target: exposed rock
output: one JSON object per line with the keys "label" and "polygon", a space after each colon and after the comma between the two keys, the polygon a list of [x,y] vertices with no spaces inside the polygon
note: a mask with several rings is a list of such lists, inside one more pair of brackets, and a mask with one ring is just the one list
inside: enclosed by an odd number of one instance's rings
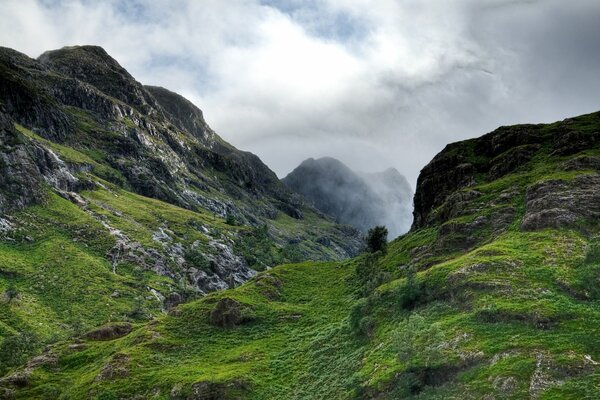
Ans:
{"label": "exposed rock", "polygon": [[[249,388],[249,384],[240,380],[236,380],[228,382],[223,382],[201,381],[192,385],[192,393],[185,399],[190,400],[225,400],[223,399],[239,400],[244,399],[240,395],[246,392]],[[173,390],[172,392],[171,391],[173,397]]]}
{"label": "exposed rock", "polygon": [[36,147],[31,145],[14,127],[11,119],[0,110],[0,216],[10,211],[20,209],[30,204],[42,201],[43,197],[42,189],[43,177],[35,160],[44,152]]}
{"label": "exposed rock", "polygon": [[553,155],[569,155],[577,153],[583,150],[590,149],[600,142],[600,132],[591,132],[575,130],[571,127],[572,120],[567,119],[561,123],[559,127],[554,134],[553,149],[554,147]]}
{"label": "exposed rock", "polygon": [[430,214],[428,219],[429,223],[436,221],[443,222],[461,216],[471,214],[477,210],[473,207],[473,201],[480,197],[481,193],[475,190],[465,189],[454,192],[448,196],[444,203]]}
{"label": "exposed rock", "polygon": [[27,367],[31,368],[35,368],[43,366],[45,367],[58,368],[58,357],[54,353],[50,351],[46,351],[46,352],[38,356],[34,357],[27,362]]}
{"label": "exposed rock", "polygon": [[190,269],[190,274],[192,281],[200,290],[205,292],[233,287],[241,284],[256,275],[257,272],[248,267],[246,261],[241,257],[234,254],[233,250],[229,245],[212,240],[209,243],[209,247],[213,249],[214,254],[206,254],[211,266],[210,271],[204,271],[193,268]]}
{"label": "exposed rock", "polygon": [[209,381],[202,381],[196,383],[192,385],[192,391],[191,395],[186,399],[191,400],[220,400],[224,398],[225,392],[225,384],[217,383]]}
{"label": "exposed rock", "polygon": [[457,212],[465,214],[471,213],[476,207],[473,202],[477,200],[469,188],[478,183],[478,179],[483,176],[487,179],[496,179],[509,173],[530,161],[542,148],[541,143],[548,139],[538,125],[519,125],[508,127],[501,127],[494,131],[477,139],[472,139],[447,145],[428,165],[423,168],[418,178],[414,201],[414,218],[412,229],[417,229],[434,225],[456,217]]}
{"label": "exposed rock", "polygon": [[[593,223],[600,215],[600,192],[598,188],[600,184],[600,176],[594,175],[581,175],[570,181],[560,180],[553,180],[536,183],[527,189],[526,200],[526,212],[521,226],[523,230],[529,231],[550,228],[578,228],[588,232],[590,227],[594,229]],[[582,221],[587,221],[588,226],[582,225]]]}
{"label": "exposed rock", "polygon": [[31,376],[33,373],[33,369],[26,367],[26,368],[14,372],[4,377],[0,378],[0,385],[7,385],[19,388],[25,387],[29,385]]}
{"label": "exposed rock", "polygon": [[[5,67],[0,74],[0,101],[5,107],[5,111],[23,125],[39,128],[45,137],[57,140],[63,139],[76,129],[71,117],[58,107],[46,90],[34,84],[35,79],[41,76],[47,75],[49,71],[41,64],[23,54],[11,49],[0,47],[0,65]],[[28,72],[23,74],[24,70]]]}
{"label": "exposed rock", "polygon": [[542,145],[538,144],[531,144],[529,145],[524,145],[513,148],[492,159],[490,162],[491,167],[488,173],[488,180],[494,180],[514,171],[519,167],[529,162]]}
{"label": "exposed rock", "polygon": [[580,156],[569,159],[563,165],[563,169],[567,171],[582,170],[593,170],[600,171],[600,158],[592,156]]}
{"label": "exposed rock", "polygon": [[557,322],[555,319],[541,314],[536,310],[529,313],[524,313],[492,308],[479,310],[477,316],[478,320],[488,323],[504,323],[516,321],[528,324],[538,329],[545,330],[553,328]]}
{"label": "exposed rock", "polygon": [[499,377],[494,378],[492,385],[500,394],[504,396],[508,396],[512,394],[515,390],[517,386],[518,382],[516,378],[512,376],[504,377],[497,376]]}
{"label": "exposed rock", "polygon": [[42,64],[62,74],[90,84],[105,93],[127,104],[131,104],[143,113],[147,113],[156,108],[155,100],[134,78],[100,47],[96,46],[72,46],[43,53],[38,59]]}
{"label": "exposed rock", "polygon": [[164,302],[164,306],[166,310],[169,310],[173,308],[182,303],[183,303],[184,299],[183,298],[180,294],[176,292],[172,292],[166,297]]}
{"label": "exposed rock", "polygon": [[99,373],[95,378],[95,382],[118,379],[127,377],[129,374],[129,370],[128,365],[130,358],[127,354],[117,353],[111,359],[108,363],[104,365]]}
{"label": "exposed rock", "polygon": [[101,327],[91,331],[85,334],[85,338],[93,340],[113,340],[127,335],[131,332],[133,328],[131,324],[127,323],[113,323]]}
{"label": "exposed rock", "polygon": [[179,129],[188,131],[198,138],[206,145],[212,146],[216,135],[204,120],[202,111],[189,101],[183,97],[162,87],[150,86],[144,86],[146,90],[150,92],[162,107],[169,115],[171,120]]}
{"label": "exposed rock", "polygon": [[465,250],[471,248],[478,242],[479,238],[477,234],[479,231],[488,225],[488,218],[484,216],[480,216],[471,222],[457,222],[451,221],[442,225],[439,230],[437,242],[436,243],[439,250],[452,250],[461,249]]}
{"label": "exposed rock", "polygon": [[232,298],[222,298],[210,313],[210,323],[215,326],[229,328],[241,325],[252,320],[253,318],[247,309],[248,308]]}
{"label": "exposed rock", "polygon": [[[189,209],[204,208],[223,218],[230,212],[243,224],[260,226],[277,216],[280,210],[298,219],[314,210],[280,182],[275,174],[253,154],[237,150],[214,133],[203,119],[202,112],[188,100],[165,89],[143,86],[101,48],[96,46],[73,46],[47,52],[35,60],[11,49],[0,48],[0,101],[3,105],[0,140],[0,214],[44,200],[42,186],[48,184],[64,197],[77,203],[74,193],[81,189],[90,189],[90,183],[78,173],[88,172],[143,195],[159,199]],[[175,244],[161,252],[154,253],[134,242],[121,239],[110,255],[114,266],[121,260],[138,263],[163,275],[185,275],[183,261]],[[361,249],[358,232],[338,228],[332,223],[314,225],[321,235],[328,234],[336,239],[327,245],[306,246],[308,258],[343,258],[354,255]],[[70,165],[40,143],[25,138],[12,127],[13,119],[43,137],[78,150],[93,148],[103,157],[101,168],[89,165]],[[218,279],[230,286],[251,275],[243,271],[233,277],[216,275]],[[273,240],[283,244],[290,232],[284,229],[277,232]]]}
{"label": "exposed rock", "polygon": [[[444,202],[447,196],[459,189],[466,188],[472,186],[476,183],[475,178],[475,168],[471,163],[461,162],[455,155],[442,152],[435,157],[421,172],[418,179],[414,202],[415,209],[413,215],[414,215],[413,228],[418,228],[432,224],[428,216],[433,210]],[[448,149],[450,145],[445,148]]]}
{"label": "exposed rock", "polygon": [[258,276],[255,281],[255,285],[260,288],[261,294],[270,300],[280,300],[281,296],[281,289],[283,285],[282,281],[278,278],[270,274],[266,273]]}
{"label": "exposed rock", "polygon": [[532,399],[537,399],[543,391],[552,386],[554,386],[564,383],[558,380],[557,380],[549,373],[550,365],[547,359],[542,353],[538,353],[536,357],[536,367],[531,377],[529,387],[529,394]]}

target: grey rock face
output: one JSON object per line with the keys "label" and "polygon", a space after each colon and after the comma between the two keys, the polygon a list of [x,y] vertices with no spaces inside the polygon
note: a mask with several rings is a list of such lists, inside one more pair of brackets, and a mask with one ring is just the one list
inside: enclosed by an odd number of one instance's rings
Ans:
{"label": "grey rock face", "polygon": [[545,181],[534,185],[528,188],[526,196],[526,212],[521,227],[525,230],[538,230],[546,228],[559,228],[566,227],[587,230],[588,224],[593,223],[600,217],[600,175],[581,175],[570,181],[558,180]]}
{"label": "grey rock face", "polygon": [[12,124],[12,120],[6,115],[0,112],[0,151],[0,214],[4,214],[12,210],[22,208],[29,204],[37,202],[42,200],[41,186],[43,182],[43,178],[33,155],[41,150],[27,144],[23,137],[16,131]]}
{"label": "grey rock face", "polygon": [[563,169],[567,171],[588,170],[593,170],[600,171],[600,158],[591,156],[580,156],[578,157],[572,158],[566,161],[563,165]]}
{"label": "grey rock face", "polygon": [[[461,215],[467,215],[477,212],[477,199],[469,188],[477,184],[481,184],[502,178],[506,175],[526,171],[531,163],[544,162],[545,157],[571,156],[585,150],[596,148],[600,143],[600,131],[597,130],[599,113],[578,117],[547,125],[522,125],[503,127],[481,137],[447,145],[420,173],[414,199],[414,218],[412,229],[430,227]],[[557,205],[556,210],[547,207],[543,213],[539,209],[537,217],[528,214],[528,220],[524,224],[525,229],[532,229],[539,222],[540,227],[549,224],[550,219],[555,218],[560,226],[572,224],[572,215],[560,211],[561,207]],[[583,154],[562,163],[565,171],[600,170],[600,160],[596,157]],[[514,194],[502,194],[493,203],[499,204],[522,192],[523,188],[516,188]]]}
{"label": "grey rock face", "polygon": [[37,60],[44,65],[67,76],[72,77],[96,87],[105,93],[127,104],[132,105],[141,112],[145,114],[156,108],[156,102],[133,77],[100,47],[96,46],[74,46],[45,52]]}

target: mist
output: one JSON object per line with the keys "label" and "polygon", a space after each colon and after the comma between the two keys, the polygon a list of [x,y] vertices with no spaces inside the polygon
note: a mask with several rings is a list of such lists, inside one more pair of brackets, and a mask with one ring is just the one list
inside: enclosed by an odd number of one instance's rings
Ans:
{"label": "mist", "polygon": [[396,170],[392,169],[376,173],[367,173],[355,172],[338,160],[330,157],[324,157],[317,159],[310,158],[304,161],[281,181],[289,187],[306,198],[310,204],[333,218],[338,222],[350,225],[356,228],[365,235],[371,227],[383,225],[387,227],[389,239],[394,238],[408,231],[412,222],[412,198],[413,192],[405,177]]}

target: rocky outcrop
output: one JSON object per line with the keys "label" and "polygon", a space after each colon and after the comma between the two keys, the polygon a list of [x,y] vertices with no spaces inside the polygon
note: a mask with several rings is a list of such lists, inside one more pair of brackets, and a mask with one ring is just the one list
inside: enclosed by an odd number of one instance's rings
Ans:
{"label": "rocky outcrop", "polygon": [[218,301],[218,302],[210,313],[209,319],[211,324],[218,327],[231,328],[242,324],[251,321],[253,318],[247,307],[236,300],[229,298],[224,298]]}
{"label": "rocky outcrop", "polygon": [[0,109],[0,214],[24,208],[25,206],[43,201],[45,194],[44,187],[49,187],[59,192],[78,190],[88,188],[90,184],[79,179],[74,176],[67,165],[51,150],[31,141],[15,129],[12,119]]}
{"label": "rocky outcrop", "polygon": [[[600,117],[600,112],[585,116],[569,119],[549,125],[522,125],[503,127],[481,137],[447,145],[420,173],[414,199],[414,217],[412,229],[430,227],[457,217],[477,212],[478,204],[478,193],[470,188],[476,185],[496,180],[519,171],[527,171],[528,165],[540,157],[538,162],[543,162],[543,157],[573,156],[582,151],[591,149],[600,144],[600,133],[596,129],[596,122]],[[560,207],[553,211],[546,206],[544,212],[536,206],[530,206],[531,211],[524,225],[524,229],[533,229],[537,225],[541,227],[554,216],[560,221],[560,225],[568,224],[573,215],[561,213]],[[563,162],[563,169],[568,171],[600,169],[600,161],[594,156],[579,155]],[[530,188],[528,202],[533,199],[535,188]],[[576,199],[582,196],[589,200],[589,194],[575,194]],[[504,201],[499,196],[496,202]]]}
{"label": "rocky outcrop", "polygon": [[551,180],[534,184],[527,189],[526,200],[526,211],[521,226],[523,230],[538,230],[548,228],[576,228],[586,231],[592,228],[597,228],[597,222],[600,215],[600,175],[583,175],[570,180]]}
{"label": "rocky outcrop", "polygon": [[84,336],[88,339],[93,340],[113,340],[124,336],[129,334],[133,329],[132,325],[128,323],[116,323],[112,324],[109,324],[89,332]]}
{"label": "rocky outcrop", "polygon": [[153,86],[143,86],[155,99],[158,103],[169,116],[169,120],[173,123],[180,129],[191,133],[205,144],[212,146],[215,142],[215,133],[208,125],[205,121],[201,110],[197,108],[194,104],[178,94],[161,87]]}
{"label": "rocky outcrop", "polygon": [[156,112],[156,101],[118,62],[108,55],[104,49],[98,46],[72,46],[56,50],[48,51],[38,57],[38,61],[49,68],[65,76],[71,77],[87,83],[97,88],[104,93],[134,107],[144,114]]}
{"label": "rocky outcrop", "polygon": [[[437,224],[456,214],[456,210],[471,207],[470,202],[473,198],[473,193],[467,189],[480,183],[497,179],[510,173],[529,162],[540,149],[540,143],[547,139],[548,135],[541,132],[541,125],[520,125],[509,127],[502,127],[480,138],[449,144],[424,167],[419,176],[414,201],[414,219],[412,228],[416,229]],[[461,199],[456,195],[460,190],[465,194],[458,195],[470,197]]]}
{"label": "rocky outcrop", "polygon": [[4,214],[10,211],[22,208],[29,204],[43,200],[43,194],[42,190],[43,178],[32,154],[44,155],[42,151],[28,144],[26,139],[15,129],[10,118],[0,111],[0,214]]}

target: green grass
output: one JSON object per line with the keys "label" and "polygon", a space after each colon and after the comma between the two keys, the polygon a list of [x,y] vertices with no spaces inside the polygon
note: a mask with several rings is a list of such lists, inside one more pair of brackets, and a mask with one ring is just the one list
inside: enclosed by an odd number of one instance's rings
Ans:
{"label": "green grass", "polygon": [[[30,387],[18,392],[19,398],[43,398],[53,393],[64,398],[81,398],[93,393],[98,398],[121,398],[136,393],[167,399],[173,390],[185,398],[195,382],[229,383],[232,397],[238,390],[248,399],[324,398],[343,399],[386,393],[386,397],[409,396],[416,379],[422,397],[452,398],[464,392],[476,398],[496,391],[493,381],[512,377],[518,382],[508,398],[528,397],[529,383],[540,353],[565,383],[543,392],[542,398],[571,398],[593,394],[599,382],[592,371],[583,369],[585,355],[600,360],[600,339],[594,333],[600,322],[599,299],[584,301],[574,299],[556,283],[560,281],[577,285],[579,268],[586,265],[587,239],[572,231],[547,231],[534,233],[510,232],[484,246],[418,273],[418,279],[423,285],[422,298],[415,307],[407,309],[398,304],[398,290],[406,279],[400,276],[383,285],[369,296],[367,311],[374,319],[374,329],[367,338],[352,331],[348,318],[357,301],[355,268],[357,261],[338,263],[308,263],[281,266],[236,289],[214,294],[181,306],[174,315],[161,317],[139,328],[127,337],[107,343],[88,341],[86,350],[74,352],[61,345],[52,350],[60,355],[60,372],[42,369],[36,370]],[[209,325],[209,314],[218,300],[225,297],[233,298],[249,309],[254,319],[249,323],[233,328],[220,328]],[[423,234],[405,236],[389,245],[389,254],[378,261],[381,268],[393,271],[401,254],[423,243]],[[128,360],[128,378],[98,381],[96,377],[115,354],[127,354]],[[445,373],[452,384],[423,384],[418,377],[436,372]],[[406,322],[422,317],[419,330]],[[401,359],[399,354],[413,351],[410,359]],[[432,360],[424,354],[436,354]]]}
{"label": "green grass", "polygon": [[[47,350],[58,357],[58,365],[36,367],[24,388],[16,388],[15,397],[26,399],[130,398],[177,399],[194,398],[194,386],[204,382],[218,398],[277,399],[344,399],[383,398],[449,399],[478,398],[517,399],[534,397],[542,399],[594,399],[600,386],[600,289],[600,245],[592,230],[556,229],[525,233],[520,229],[528,186],[550,179],[569,180],[592,171],[563,171],[563,163],[569,158],[552,156],[547,142],[527,164],[491,183],[482,174],[470,189],[480,193],[465,213],[443,223],[462,225],[510,206],[515,214],[502,231],[488,224],[475,233],[475,245],[462,249],[443,247],[444,231],[440,224],[408,233],[389,244],[386,254],[366,255],[340,262],[309,262],[281,265],[265,271],[242,286],[189,301],[166,314],[159,313],[144,286],[151,285],[167,289],[174,284],[131,265],[113,275],[104,255],[114,242],[95,218],[58,196],[50,195],[46,205],[28,208],[18,216],[25,228],[14,242],[0,244],[0,284],[4,291],[12,283],[21,296],[0,311],[0,335],[13,337],[17,331],[31,331],[48,341],[56,331],[60,340]],[[185,244],[207,242],[200,225],[229,238],[244,237],[235,248],[245,256],[280,262],[311,253],[310,244],[328,223],[309,213],[299,222],[281,213],[265,230],[231,225],[207,212],[185,210],[108,185],[106,189],[82,192],[90,211],[147,247],[161,247],[151,236],[160,228],[169,229],[174,239]],[[112,320],[132,320],[135,329],[129,335],[110,341],[82,340],[77,350],[72,347],[76,317],[85,322],[85,330]],[[227,328],[212,326],[209,318],[219,301],[225,298],[237,300],[247,321],[239,326]],[[485,162],[471,140],[463,146],[452,145],[448,156],[464,155],[468,161],[478,165]],[[294,248],[277,242],[278,232],[294,233],[304,239]],[[140,303],[155,318],[146,322],[126,315]],[[595,118],[583,116],[573,123],[583,131],[593,133]],[[535,127],[549,141],[557,126]],[[585,154],[600,156],[599,149],[588,149]],[[112,298],[113,287],[124,295]],[[501,193],[512,193],[502,200]]]}

